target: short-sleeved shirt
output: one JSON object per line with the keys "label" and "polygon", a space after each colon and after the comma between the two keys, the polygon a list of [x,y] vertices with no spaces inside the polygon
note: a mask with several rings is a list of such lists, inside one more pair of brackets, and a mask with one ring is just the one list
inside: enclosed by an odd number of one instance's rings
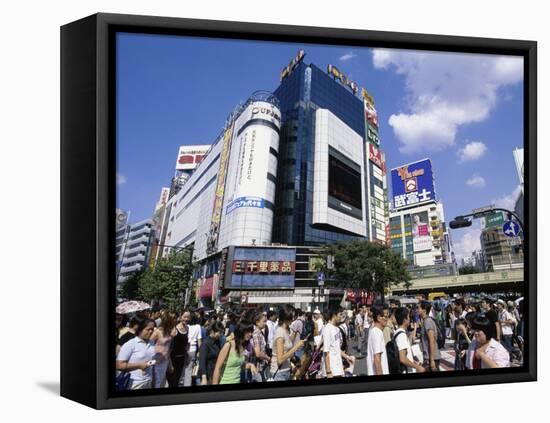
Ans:
{"label": "short-sleeved shirt", "polygon": [[196,352],[198,349],[198,340],[202,339],[201,327],[197,324],[198,325],[190,325],[188,329],[189,352]]}
{"label": "short-sleeved shirt", "polygon": [[278,325],[274,322],[270,320],[268,320],[266,324],[267,324],[268,334],[267,344],[269,348],[273,348],[273,341],[275,334],[277,326]]}
{"label": "short-sleeved shirt", "polygon": [[[492,338],[487,345],[485,351],[488,357],[492,359],[496,364],[499,368],[506,367],[510,367],[510,359],[509,352],[499,342]],[[475,361],[475,352],[478,347],[477,342],[473,339],[467,352],[466,361],[466,368],[471,369],[477,368],[474,363]],[[480,360],[480,366],[482,369],[486,367],[482,360]]]}
{"label": "short-sleeved shirt", "polygon": [[281,372],[290,370],[291,367],[290,363],[290,359],[285,360],[279,367],[277,361],[277,350],[276,346],[278,337],[283,339],[283,354],[290,350],[293,346],[288,332],[286,328],[279,326],[277,326],[274,337],[273,344],[273,352],[271,364],[271,371],[273,375],[277,371]]}
{"label": "short-sleeved shirt", "polygon": [[291,334],[297,334],[294,338],[293,345],[295,345],[301,338],[304,328],[304,324],[302,320],[301,319],[297,319],[292,322],[290,326],[291,332]]}
{"label": "short-sleeved shirt", "polygon": [[[325,353],[329,356],[331,372],[333,376],[343,376],[344,374],[341,352],[342,335],[340,329],[329,322],[324,328],[322,336],[323,342],[323,353]],[[325,360],[326,362],[325,354],[323,354],[322,367],[322,374],[326,376]]]}
{"label": "short-sleeved shirt", "polygon": [[[265,352],[266,344],[265,336],[262,331],[255,327],[254,330],[251,341],[254,350],[257,346],[262,352]],[[257,364],[258,370],[262,370],[265,366],[265,362],[261,359],[256,359],[258,360],[254,360]],[[255,350],[251,356],[255,357]]]}
{"label": "short-sleeved shirt", "polygon": [[361,314],[357,314],[355,318],[355,324],[357,327],[361,327],[363,326],[363,322],[364,318]]}
{"label": "short-sleeved shirt", "polygon": [[118,338],[117,343],[120,346],[122,346],[127,342],[137,336],[132,332],[128,331]]}
{"label": "short-sleeved shirt", "polygon": [[[117,361],[126,361],[130,364],[141,363],[152,360],[155,353],[155,349],[154,345],[147,342],[136,336],[124,344],[121,348],[117,357]],[[133,385],[152,381],[152,377],[153,367],[151,366],[144,370],[137,369],[130,372],[132,383]]]}
{"label": "short-sleeved shirt", "polygon": [[430,362],[430,353],[428,333],[431,329],[435,340],[435,354],[433,358],[435,360],[441,360],[441,354],[437,344],[438,333],[438,329],[435,321],[432,317],[428,317],[423,320],[421,335],[424,362],[425,364]]}
{"label": "short-sleeved shirt", "polygon": [[485,311],[485,317],[487,317],[495,326],[495,332],[497,329],[496,327],[498,323],[498,317],[497,312],[493,309],[489,309],[491,310]]}
{"label": "short-sleeved shirt", "polygon": [[383,332],[377,326],[373,326],[369,331],[368,339],[367,356],[366,360],[367,362],[367,375],[376,375],[374,364],[374,356],[377,354],[381,354],[381,358],[382,374],[389,374],[389,370],[385,345]]}
{"label": "short-sleeved shirt", "polygon": [[[401,327],[394,332],[393,338],[397,346],[398,351],[406,350],[406,356],[410,361],[414,361],[412,350],[407,334]],[[416,371],[416,369],[407,366],[407,372],[411,373]]]}
{"label": "short-sleeved shirt", "polygon": [[513,335],[513,328],[511,324],[505,322],[509,320],[515,320],[514,316],[506,310],[503,310],[499,312],[498,316],[501,327],[502,336],[503,335],[505,336],[509,335]]}

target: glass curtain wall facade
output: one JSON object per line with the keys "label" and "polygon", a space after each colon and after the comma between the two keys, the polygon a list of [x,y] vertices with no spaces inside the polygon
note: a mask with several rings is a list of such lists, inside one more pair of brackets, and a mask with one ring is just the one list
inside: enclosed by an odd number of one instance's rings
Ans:
{"label": "glass curtain wall facade", "polygon": [[291,245],[317,245],[364,238],[332,229],[312,227],[315,129],[315,111],[320,108],[329,110],[357,133],[364,141],[365,125],[363,102],[350,91],[313,64],[307,64],[300,62],[292,72],[282,82],[273,94],[279,99],[282,116],[282,124],[279,149],[278,183],[276,195],[276,205],[273,235],[273,242]]}

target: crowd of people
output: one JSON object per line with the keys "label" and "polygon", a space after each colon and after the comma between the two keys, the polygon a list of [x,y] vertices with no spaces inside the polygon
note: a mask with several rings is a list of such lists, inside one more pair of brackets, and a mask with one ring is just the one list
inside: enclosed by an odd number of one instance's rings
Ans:
{"label": "crowd of people", "polygon": [[454,370],[466,370],[505,367],[520,363],[523,344],[523,323],[521,307],[512,302],[487,298],[477,302],[465,302],[462,297],[449,301],[439,299],[435,301],[420,300],[405,307],[394,301],[387,305],[359,306],[352,310],[334,308],[323,313],[318,309],[308,313],[285,304],[274,310],[248,309],[241,312],[185,309],[179,316],[167,310],[138,312],[131,316],[117,315],[116,342],[116,385],[119,390],[280,381],[326,378],[349,377],[359,374],[356,370],[359,360],[366,360],[366,375],[441,371],[442,350],[454,352]]}

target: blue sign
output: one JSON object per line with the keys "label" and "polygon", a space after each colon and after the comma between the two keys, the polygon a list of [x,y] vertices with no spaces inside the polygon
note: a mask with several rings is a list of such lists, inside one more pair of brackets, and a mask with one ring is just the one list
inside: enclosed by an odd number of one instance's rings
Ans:
{"label": "blue sign", "polygon": [[507,221],[503,224],[502,229],[504,234],[508,237],[514,237],[518,236],[520,232],[520,228],[519,224],[513,221]]}
{"label": "blue sign", "polygon": [[258,197],[239,197],[228,204],[226,208],[226,214],[230,213],[234,210],[238,208],[244,207],[263,208],[265,207],[265,199]]}
{"label": "blue sign", "polygon": [[[229,263],[229,278],[227,287],[232,288],[259,289],[295,288],[295,272],[296,250],[292,248],[240,247],[235,247],[232,262]],[[238,273],[235,272],[235,264],[237,261],[247,267],[242,271]],[[268,273],[262,273],[262,266],[268,266]],[[277,269],[271,269],[272,263],[276,263]],[[290,267],[289,271],[285,271],[284,266]]]}
{"label": "blue sign", "polygon": [[435,200],[435,193],[432,167],[430,159],[425,159],[420,161],[408,164],[391,170],[392,192],[394,209],[399,209]]}
{"label": "blue sign", "polygon": [[324,274],[323,272],[319,272],[318,275],[317,279],[319,280],[317,281],[323,281],[324,279]]}

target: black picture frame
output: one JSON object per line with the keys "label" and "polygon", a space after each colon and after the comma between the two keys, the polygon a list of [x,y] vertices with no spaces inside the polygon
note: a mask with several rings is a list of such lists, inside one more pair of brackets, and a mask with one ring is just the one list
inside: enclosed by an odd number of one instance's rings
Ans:
{"label": "black picture frame", "polygon": [[[537,163],[537,44],[533,41],[495,39],[249,23],[99,13],[61,27],[61,396],[98,409],[331,394],[535,381],[537,377],[537,324],[536,317],[537,295],[537,265],[536,256],[537,234]],[[114,325],[114,293],[110,291],[109,276],[114,274],[114,217],[116,184],[114,122],[114,34],[118,31],[204,36],[222,38],[318,43],[328,45],[367,46],[453,52],[492,53],[518,55],[524,57],[525,210],[525,296],[528,305],[525,316],[526,343],[524,367],[444,374],[408,375],[406,379],[390,376],[359,378],[342,383],[332,380],[310,383],[272,383],[265,387],[233,386],[226,388],[211,386],[195,391],[132,392],[121,395],[114,392],[110,370],[113,363],[110,330]]]}

